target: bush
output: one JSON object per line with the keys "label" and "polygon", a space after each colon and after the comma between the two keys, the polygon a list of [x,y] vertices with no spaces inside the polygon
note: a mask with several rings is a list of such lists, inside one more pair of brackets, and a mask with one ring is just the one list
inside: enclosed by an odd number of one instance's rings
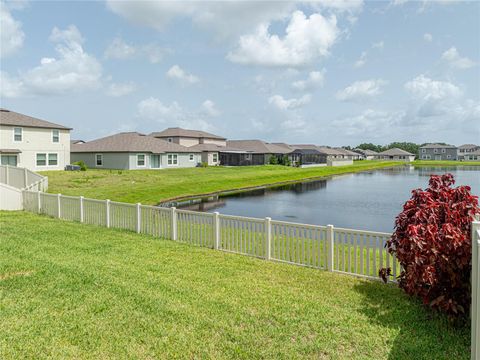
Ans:
{"label": "bush", "polygon": [[87,169],[87,167],[83,160],[80,161],[74,162],[73,161],[72,165],[76,165],[80,166],[80,170],[82,171],[86,171]]}
{"label": "bush", "polygon": [[272,165],[277,165],[278,163],[278,158],[276,156],[272,155],[271,157],[270,155],[269,163]]}
{"label": "bush", "polygon": [[[395,232],[386,245],[390,254],[395,254],[403,269],[399,277],[399,286],[408,294],[420,297],[424,303],[453,317],[468,316],[471,302],[471,285],[470,281],[471,271],[471,224],[476,214],[480,212],[478,205],[478,197],[471,195],[469,186],[452,187],[455,181],[452,174],[447,174],[440,176],[431,176],[427,190],[417,189],[412,191],[412,197],[404,204],[402,212],[397,216],[395,224]],[[379,275],[385,280],[391,273],[391,269],[382,269]]]}
{"label": "bush", "polygon": [[200,167],[201,167],[205,168],[209,166],[208,163],[209,162],[201,162]]}

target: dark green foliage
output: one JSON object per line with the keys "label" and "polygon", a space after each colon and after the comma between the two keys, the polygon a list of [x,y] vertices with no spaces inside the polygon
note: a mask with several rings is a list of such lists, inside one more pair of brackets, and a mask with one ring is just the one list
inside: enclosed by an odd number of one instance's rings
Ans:
{"label": "dark green foliage", "polygon": [[86,171],[87,169],[87,167],[84,161],[82,160],[80,161],[78,161],[71,164],[74,165],[80,166],[80,170],[82,171]]}
{"label": "dark green foliage", "polygon": [[279,164],[278,159],[275,155],[271,155],[269,160],[269,164],[274,165],[275,165]]}

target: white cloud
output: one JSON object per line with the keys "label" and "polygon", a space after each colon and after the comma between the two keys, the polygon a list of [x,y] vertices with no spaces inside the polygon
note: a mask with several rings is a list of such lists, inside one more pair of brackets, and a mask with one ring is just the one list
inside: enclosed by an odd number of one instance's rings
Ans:
{"label": "white cloud", "polygon": [[148,59],[152,64],[158,63],[163,60],[164,56],[171,50],[163,48],[158,45],[151,43],[152,44],[140,45],[136,46],[131,44],[126,43],[122,38],[116,37],[110,44],[107,48],[104,53],[104,57],[108,59],[114,59],[121,60],[132,59],[138,57],[144,57]]}
{"label": "white cloud", "polygon": [[227,59],[235,63],[246,65],[281,66],[288,66],[293,67],[306,65],[328,55],[330,47],[336,42],[340,32],[337,26],[337,18],[332,14],[328,19],[316,12],[308,17],[301,11],[295,11],[292,15],[289,23],[285,31],[286,35],[282,38],[277,35],[269,33],[269,24],[261,24],[254,34],[244,35],[240,37],[237,47],[227,55]]}
{"label": "white cloud", "polygon": [[178,65],[174,65],[166,72],[166,76],[171,79],[175,80],[183,84],[194,84],[199,82],[200,80],[198,77],[192,74],[188,73],[184,70]]}
{"label": "white cloud", "polygon": [[361,54],[360,58],[354,63],[354,67],[356,68],[360,68],[364,66],[366,62],[367,56],[367,52],[365,51],[364,50]]}
{"label": "white cloud", "polygon": [[[67,29],[61,30],[55,27],[50,36],[50,41],[57,43],[55,50],[58,56],[57,58],[46,57],[41,59],[39,65],[25,72],[14,78],[5,73],[1,76],[10,80],[7,80],[17,84],[8,91],[2,88],[2,92],[4,96],[14,97],[33,95],[59,95],[74,92],[92,89],[99,87],[102,74],[102,67],[95,57],[84,52],[83,45],[84,40],[79,31],[74,25],[70,25]],[[15,91],[11,90],[15,87]]]}
{"label": "white cloud", "polygon": [[428,42],[431,42],[433,40],[433,36],[429,33],[425,33],[423,36],[423,39]]}
{"label": "white cloud", "polygon": [[382,93],[382,87],[388,83],[382,79],[371,79],[369,80],[361,81],[357,81],[353,83],[349,86],[344,89],[337,92],[336,94],[336,98],[341,101],[353,101],[353,102],[362,100],[376,96]]}
{"label": "white cloud", "polygon": [[390,111],[370,109],[366,109],[359,115],[345,117],[343,118],[334,120],[332,124],[334,128],[340,128],[346,135],[358,138],[372,138],[370,137],[379,138],[384,138],[384,136],[389,135],[393,127],[398,126],[404,116],[403,112]]}
{"label": "white cloud", "polygon": [[442,54],[442,60],[448,62],[451,67],[461,69],[467,69],[472,67],[476,65],[476,63],[467,57],[461,57],[458,51],[455,47],[452,47],[446,51]]}
{"label": "white cloud", "polygon": [[284,96],[279,95],[275,95],[270,97],[269,99],[269,103],[281,110],[290,110],[299,108],[304,106],[309,103],[310,103],[311,99],[311,95],[309,94],[305,94],[300,98],[296,98],[286,99],[282,97]]}
{"label": "white cloud", "polygon": [[371,47],[374,49],[383,49],[384,45],[384,41],[381,41],[373,43]]}
{"label": "white cloud", "polygon": [[22,30],[22,24],[18,21],[13,18],[9,10],[3,2],[0,2],[0,22],[1,26],[0,43],[0,54],[1,58],[7,57],[13,54],[17,51],[22,47],[25,36],[24,32]]}
{"label": "white cloud", "polygon": [[119,97],[127,95],[135,91],[136,91],[136,86],[135,84],[130,82],[131,83],[114,83],[110,84],[106,92],[107,95],[113,97]]}
{"label": "white cloud", "polygon": [[137,116],[143,119],[153,121],[162,124],[168,123],[169,126],[178,126],[186,128],[200,129],[206,131],[215,131],[216,127],[210,121],[221,113],[220,112],[213,101],[209,100],[204,101],[200,107],[196,110],[191,111],[182,107],[178,102],[174,101],[169,105],[163,103],[159,98],[150,97],[139,102],[137,106]]}
{"label": "white cloud", "polygon": [[293,89],[301,91],[306,91],[306,90],[310,91],[323,86],[324,83],[326,70],[322,69],[321,71],[313,71],[309,73],[307,79],[303,80],[294,81],[292,84]]}

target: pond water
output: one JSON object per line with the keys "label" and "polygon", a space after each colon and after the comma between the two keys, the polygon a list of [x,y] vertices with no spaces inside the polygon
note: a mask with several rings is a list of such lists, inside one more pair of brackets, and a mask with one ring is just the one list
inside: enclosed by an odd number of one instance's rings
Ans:
{"label": "pond water", "polygon": [[323,180],[273,187],[206,199],[201,199],[201,202],[194,204],[177,205],[178,208],[211,212],[217,211],[223,214],[254,217],[270,217],[276,220],[322,225],[331,224],[335,226],[358,229],[392,232],[395,218],[401,210],[403,205],[410,197],[412,188],[427,188],[430,174],[441,174],[449,172],[453,174],[457,185],[469,185],[475,195],[480,195],[480,167],[470,167],[462,166],[445,168],[435,167],[420,167],[406,166],[338,176]]}

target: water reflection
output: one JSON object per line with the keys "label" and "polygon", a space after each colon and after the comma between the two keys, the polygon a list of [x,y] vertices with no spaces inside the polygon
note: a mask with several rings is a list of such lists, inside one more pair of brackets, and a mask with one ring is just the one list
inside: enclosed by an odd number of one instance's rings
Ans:
{"label": "water reflection", "polygon": [[395,216],[400,212],[405,201],[410,198],[412,189],[428,187],[428,177],[432,174],[443,174],[449,172],[455,175],[456,185],[470,185],[474,194],[480,194],[480,167],[420,167],[406,166],[395,168],[338,176],[330,179],[285,185],[245,192],[220,197],[215,196],[204,199],[198,199],[195,204],[176,205],[178,207],[209,212],[218,211],[222,213],[241,216],[264,217],[268,216],[274,219],[322,225],[331,224],[343,227],[391,232],[393,228]]}

